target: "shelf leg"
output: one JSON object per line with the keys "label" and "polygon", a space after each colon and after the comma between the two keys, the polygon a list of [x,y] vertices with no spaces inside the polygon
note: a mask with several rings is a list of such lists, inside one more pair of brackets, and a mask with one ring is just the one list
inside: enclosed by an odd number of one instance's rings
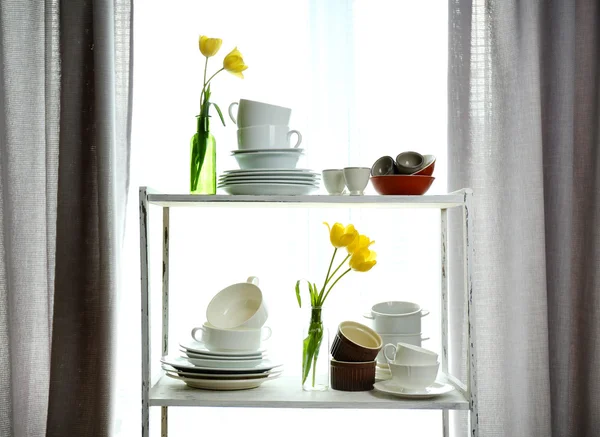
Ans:
{"label": "shelf leg", "polygon": [[161,409],[161,437],[168,437],[168,407],[166,406],[162,406]]}
{"label": "shelf leg", "polygon": [[141,355],[142,381],[141,393],[142,403],[142,437],[149,437],[149,393],[151,381],[150,354],[150,301],[149,299],[150,289],[148,277],[149,266],[148,251],[148,234],[149,214],[147,190],[146,187],[141,187],[139,193],[140,241],[141,296],[141,309],[142,351]]}
{"label": "shelf leg", "polygon": [[[448,374],[448,329],[449,325],[448,318],[448,279],[447,275],[448,269],[448,258],[447,254],[448,242],[448,232],[447,209],[443,208],[440,215],[441,225],[440,240],[441,258],[441,274],[440,278],[441,282],[441,331],[442,335],[441,340],[442,344],[441,365],[442,372]],[[449,437],[449,410],[442,410],[442,417],[443,437]]]}
{"label": "shelf leg", "polygon": [[475,319],[473,300],[472,268],[473,256],[473,230],[472,207],[472,190],[467,190],[464,196],[463,219],[464,257],[464,273],[465,295],[467,302],[468,334],[468,358],[469,388],[468,392],[470,400],[470,410],[469,417],[471,432],[470,437],[479,437],[478,416],[477,373],[477,362],[475,344],[475,331],[474,327]]}
{"label": "shelf leg", "polygon": [[163,207],[163,251],[162,262],[163,266],[162,275],[162,356],[168,355],[169,319],[169,248],[170,230],[169,226],[170,222],[170,207]]}

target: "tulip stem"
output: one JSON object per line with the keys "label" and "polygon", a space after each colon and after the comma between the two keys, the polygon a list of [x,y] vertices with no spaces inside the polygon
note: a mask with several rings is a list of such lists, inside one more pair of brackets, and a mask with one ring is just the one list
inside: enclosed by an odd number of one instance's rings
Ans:
{"label": "tulip stem", "polygon": [[321,306],[322,305],[331,291],[333,287],[337,284],[337,282],[349,272],[351,271],[351,268],[348,268],[345,272],[340,275],[329,288],[327,292],[323,298],[321,302]]}
{"label": "tulip stem", "polygon": [[[330,276],[329,274],[329,270],[325,281],[322,289],[319,295],[319,299],[321,306],[324,301],[323,297],[326,287],[329,282],[335,275],[339,270],[345,263],[351,255],[350,254],[346,256],[346,257],[334,271]],[[334,252],[334,258],[337,250],[337,247]],[[332,258],[331,265],[333,262],[333,256]],[[330,268],[331,270],[331,266],[330,264]]]}
{"label": "tulip stem", "polygon": [[334,250],[327,273],[326,278],[324,282],[323,287],[319,296],[320,297],[322,296],[325,290],[325,288],[329,279],[329,277],[334,260],[337,253],[338,248],[336,247],[335,246]]}
{"label": "tulip stem", "polygon": [[206,82],[206,78],[208,62],[208,57],[205,57],[204,76],[203,82],[203,86],[200,99],[200,115],[202,115],[203,103],[203,98],[205,94]]}
{"label": "tulip stem", "polygon": [[224,70],[224,67],[214,73],[205,83],[205,88],[217,74]]}

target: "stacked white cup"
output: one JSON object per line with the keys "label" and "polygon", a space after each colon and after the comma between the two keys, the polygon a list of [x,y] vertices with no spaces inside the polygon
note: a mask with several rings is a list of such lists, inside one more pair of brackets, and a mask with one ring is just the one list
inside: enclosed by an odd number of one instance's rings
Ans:
{"label": "stacked white cup", "polygon": [[[303,150],[298,148],[303,140],[300,131],[289,129],[289,125],[292,109],[256,101],[240,99],[240,101],[231,103],[228,109],[229,116],[238,127],[237,133],[238,149],[232,152],[241,169],[295,169]],[[294,136],[296,137],[295,142],[291,143]]]}

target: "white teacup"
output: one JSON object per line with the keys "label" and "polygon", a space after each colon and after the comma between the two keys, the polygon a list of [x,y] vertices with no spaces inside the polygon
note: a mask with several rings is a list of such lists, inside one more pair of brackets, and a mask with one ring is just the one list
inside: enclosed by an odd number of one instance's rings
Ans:
{"label": "white teacup", "polygon": [[264,324],[268,318],[268,314],[261,290],[258,286],[258,278],[254,277],[249,277],[245,283],[238,283],[225,288],[215,295],[208,305],[206,312],[206,319],[212,326],[223,329],[260,329]]}
{"label": "white teacup", "polygon": [[[289,125],[291,114],[291,109],[284,107],[269,104],[245,99],[240,99],[239,103],[235,102],[231,103],[228,109],[229,116],[236,125],[241,128],[259,125],[281,125],[285,126]],[[235,106],[238,106],[236,116],[233,112]]]}
{"label": "white teacup", "polygon": [[345,183],[344,174],[343,170],[339,169],[327,169],[322,171],[323,182],[325,187],[327,191],[330,195],[341,195],[345,188]]}
{"label": "white teacup", "polygon": [[371,169],[364,167],[348,167],[343,170],[344,173],[345,183],[349,190],[351,195],[362,195],[369,181]]}
{"label": "white teacup", "polygon": [[416,365],[409,365],[389,363],[389,367],[392,375],[392,382],[400,386],[408,389],[417,390],[423,389],[429,386],[435,382],[439,369],[439,363]]}
{"label": "white teacup", "polygon": [[[405,365],[431,365],[436,363],[438,359],[438,354],[427,349],[407,343],[398,343],[395,345],[390,343],[385,345],[383,349],[384,355],[388,362]],[[387,355],[390,349],[394,349],[394,356]]]}
{"label": "white teacup", "polygon": [[[202,326],[193,328],[191,332],[192,337],[197,341],[203,342],[207,349],[217,351],[255,351],[261,347],[261,342],[270,338],[272,332],[270,328],[266,326],[260,329],[248,329],[242,330],[220,329],[215,327],[208,323],[204,323]],[[199,331],[202,333],[200,338],[196,337]]]}
{"label": "white teacup", "polygon": [[[265,125],[251,126],[243,128],[239,128],[237,132],[238,142],[238,146],[240,150],[264,149],[277,148],[297,148],[302,143],[302,136],[300,132],[296,130],[290,130],[287,125],[270,125]],[[292,147],[290,139],[294,133],[297,137],[296,142]]]}

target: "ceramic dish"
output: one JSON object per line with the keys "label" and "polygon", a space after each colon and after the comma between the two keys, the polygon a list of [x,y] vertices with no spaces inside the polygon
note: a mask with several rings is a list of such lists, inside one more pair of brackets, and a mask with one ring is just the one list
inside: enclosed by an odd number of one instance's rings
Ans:
{"label": "ceramic dish", "polygon": [[268,355],[266,352],[262,354],[255,356],[251,356],[247,357],[245,356],[237,357],[214,355],[209,355],[198,353],[191,352],[183,348],[180,348],[180,352],[184,354],[188,357],[193,358],[213,360],[246,360],[265,359]]}
{"label": "ceramic dish", "polygon": [[192,371],[196,373],[213,373],[211,374],[220,373],[228,374],[237,373],[261,373],[282,366],[282,364],[278,364],[266,359],[267,360],[262,360],[260,364],[252,366],[241,367],[233,369],[227,368],[229,369],[201,366],[197,366],[193,364],[185,358],[174,356],[166,356],[161,359],[161,362],[171,366],[179,371]]}
{"label": "ceramic dish", "polygon": [[262,357],[267,348],[263,348],[253,351],[224,351],[208,350],[204,343],[193,340],[189,340],[180,343],[180,347],[188,351],[195,353],[204,355],[208,355],[218,357],[240,357],[253,358]]}
{"label": "ceramic dish", "polygon": [[284,184],[297,185],[317,187],[320,185],[316,182],[312,181],[300,181],[289,179],[280,179],[272,180],[256,179],[251,181],[237,180],[227,180],[218,182],[218,187],[229,186],[229,185],[252,184],[270,185],[271,184]]}
{"label": "ceramic dish", "polygon": [[210,390],[240,390],[256,388],[263,384],[264,382],[273,380],[278,378],[282,374],[270,375],[264,378],[244,379],[237,379],[219,380],[211,379],[189,378],[179,376],[179,375],[167,372],[167,376],[182,381],[190,387],[194,388]]}
{"label": "ceramic dish", "polygon": [[388,380],[384,381],[375,382],[374,387],[377,391],[395,396],[406,398],[423,399],[436,397],[450,392],[455,389],[452,385],[440,382],[435,382],[430,386],[423,389],[413,390],[406,389],[394,383],[393,380]]}
{"label": "ceramic dish", "polygon": [[219,181],[240,180],[246,181],[261,180],[279,180],[283,179],[287,180],[308,181],[312,182],[317,180],[318,178],[314,176],[310,175],[294,174],[273,174],[275,175],[267,174],[259,174],[255,175],[223,175],[219,177]]}
{"label": "ceramic dish", "polygon": [[227,360],[213,359],[193,358],[188,356],[184,358],[194,365],[198,367],[202,367],[220,369],[241,369],[254,367],[261,364],[265,361],[261,358],[246,360]]}
{"label": "ceramic dish", "polygon": [[300,148],[270,148],[266,149],[248,149],[242,150],[238,149],[230,152],[234,155],[237,154],[242,154],[262,152],[271,152],[294,153],[302,153],[304,149]]}
{"label": "ceramic dish", "polygon": [[387,176],[372,176],[371,179],[372,184],[379,195],[422,195],[426,193],[436,178],[430,176],[410,175],[389,175]]}
{"label": "ceramic dish", "polygon": [[261,152],[242,154],[237,154],[233,155],[241,169],[253,169],[276,168],[282,168],[295,169],[299,159],[303,155],[300,153],[295,153],[273,152]]}
{"label": "ceramic dish", "polygon": [[221,374],[213,374],[190,372],[180,371],[170,366],[162,364],[162,368],[166,371],[177,374],[180,376],[193,378],[210,379],[247,379],[262,378],[266,377],[270,375],[277,375],[283,372],[280,367],[276,370],[268,371],[261,373],[253,373]]}
{"label": "ceramic dish", "polygon": [[222,174],[254,174],[258,173],[273,174],[280,173],[291,174],[309,174],[317,176],[320,175],[311,170],[307,169],[298,169],[276,168],[260,168],[258,169],[248,169],[244,170],[240,169],[226,170]]}
{"label": "ceramic dish", "polygon": [[414,172],[413,175],[430,176],[432,176],[435,166],[436,157],[433,155],[423,155],[424,161],[419,171]]}
{"label": "ceramic dish", "polygon": [[222,187],[228,194],[235,195],[305,195],[309,194],[317,189],[315,185],[285,184],[275,183],[273,184],[239,184],[229,185]]}

